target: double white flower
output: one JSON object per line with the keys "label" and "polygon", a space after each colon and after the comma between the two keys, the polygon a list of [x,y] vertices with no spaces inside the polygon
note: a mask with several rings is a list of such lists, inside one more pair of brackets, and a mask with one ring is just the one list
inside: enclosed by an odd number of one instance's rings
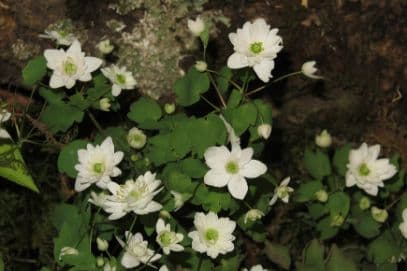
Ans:
{"label": "double white flower", "polygon": [[92,144],[87,144],[87,148],[78,150],[78,156],[79,164],[75,165],[75,168],[78,172],[75,184],[75,190],[79,192],[84,190],[94,183],[99,187],[105,189],[110,181],[111,183],[111,177],[115,177],[121,174],[121,170],[115,166],[120,163],[124,155],[122,151],[114,152],[114,145],[111,137],[107,137],[100,145],[93,146]]}
{"label": "double white flower", "polygon": [[260,18],[255,20],[253,23],[247,21],[240,30],[239,28],[236,33],[229,34],[229,38],[234,47],[234,52],[228,59],[227,66],[232,69],[237,69],[245,67],[252,67],[259,78],[264,82],[268,82],[271,77],[272,77],[271,72],[274,67],[274,60],[283,47],[282,44],[282,38],[277,35],[279,29],[275,28],[270,30],[270,26],[264,21],[266,20]]}
{"label": "double white flower", "polygon": [[85,53],[81,52],[81,46],[78,40],[75,40],[67,51],[60,49],[48,49],[43,52],[47,62],[47,67],[53,71],[49,84],[51,88],[57,88],[65,86],[67,89],[71,89],[75,84],[77,80],[85,82],[92,80],[91,72],[95,71],[101,66],[102,60],[95,57],[85,57]]}
{"label": "double white flower", "polygon": [[112,95],[115,96],[119,96],[122,90],[127,90],[134,89],[136,85],[136,81],[131,72],[127,71],[126,67],[121,67],[114,65],[112,65],[112,66],[100,69],[102,70],[103,75],[109,79],[113,85],[112,88]]}
{"label": "double white flower", "polygon": [[192,240],[192,248],[196,251],[201,253],[205,253],[212,258],[216,258],[220,254],[225,254],[229,252],[233,251],[234,247],[233,241],[235,240],[235,236],[232,234],[236,227],[236,223],[228,218],[219,218],[214,212],[210,212],[206,215],[203,213],[196,213],[194,219],[194,223],[196,230],[189,233],[188,235]]}
{"label": "double white flower", "polygon": [[118,219],[130,212],[134,212],[135,214],[142,215],[158,211],[162,208],[162,205],[157,202],[153,201],[154,196],[160,192],[163,188],[157,189],[162,182],[154,177],[157,176],[148,171],[144,175],[140,175],[136,180],[128,180],[122,185],[112,182],[107,185],[108,190],[110,191],[112,195],[108,196],[104,204],[104,210],[111,214],[108,219],[113,220]]}
{"label": "double white flower", "polygon": [[349,154],[349,162],[347,165],[346,182],[346,186],[350,187],[355,185],[364,190],[368,194],[374,196],[378,195],[378,187],[383,187],[384,185],[383,181],[389,179],[397,173],[396,167],[390,163],[388,158],[378,159],[380,151],[380,145],[374,145],[369,147],[365,142],[357,149],[351,150]]}
{"label": "double white flower", "polygon": [[138,266],[142,263],[144,264],[148,264],[160,259],[161,255],[156,253],[152,250],[148,248],[148,242],[143,240],[143,237],[141,233],[137,233],[133,235],[133,234],[127,231],[125,232],[126,242],[125,242],[118,238],[117,239],[120,244],[125,250],[125,252],[121,260],[121,264],[126,268],[134,268]]}
{"label": "double white flower", "polygon": [[163,250],[164,254],[169,255],[171,250],[177,252],[185,250],[183,246],[178,243],[183,240],[184,236],[185,235],[171,231],[171,229],[170,224],[165,224],[164,220],[160,218],[159,218],[156,224],[156,234],[157,232],[156,242],[160,245]]}

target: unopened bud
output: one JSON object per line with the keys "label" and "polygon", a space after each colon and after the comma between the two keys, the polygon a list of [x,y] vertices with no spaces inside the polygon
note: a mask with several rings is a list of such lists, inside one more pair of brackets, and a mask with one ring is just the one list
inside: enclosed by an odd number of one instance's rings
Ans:
{"label": "unopened bud", "polygon": [[109,111],[110,111],[111,104],[109,99],[107,98],[101,98],[99,102],[99,106],[100,110],[108,112]]}
{"label": "unopened bud", "polygon": [[330,146],[332,144],[332,140],[331,135],[326,131],[328,130],[323,130],[320,135],[316,135],[315,140],[316,145],[322,148],[326,148]]}
{"label": "unopened bud", "polygon": [[96,241],[98,250],[101,251],[105,251],[107,250],[109,246],[108,241],[101,238],[97,237]]}
{"label": "unopened bud", "polygon": [[340,227],[344,222],[344,217],[341,215],[335,215],[331,220],[331,226],[336,227]]}
{"label": "unopened bud", "polygon": [[315,198],[316,196],[317,200],[324,203],[325,202],[328,200],[328,193],[324,190],[320,189],[322,190],[320,190],[315,193]]}
{"label": "unopened bud", "polygon": [[132,147],[136,149],[139,149],[143,148],[146,143],[147,138],[145,134],[139,129],[135,127],[133,127],[133,128],[129,130],[127,137],[128,144]]}
{"label": "unopened bud", "polygon": [[387,219],[388,218],[388,214],[387,210],[378,208],[374,206],[371,209],[371,214],[374,220],[380,223],[384,223]]}
{"label": "unopened bud", "polygon": [[175,112],[175,104],[171,103],[167,103],[164,105],[164,109],[167,114],[171,114]]}
{"label": "unopened bud", "polygon": [[361,198],[359,202],[359,206],[361,210],[366,210],[370,208],[371,204],[370,200],[369,198],[364,196],[364,197]]}
{"label": "unopened bud", "polygon": [[244,221],[245,224],[249,221],[253,222],[260,219],[264,216],[264,214],[261,210],[257,209],[251,209],[245,214]]}
{"label": "unopened bud", "polygon": [[269,124],[264,123],[264,124],[259,125],[257,129],[258,134],[263,138],[267,140],[270,137],[272,129],[271,125]]}
{"label": "unopened bud", "polygon": [[205,72],[207,69],[207,63],[204,61],[196,61],[195,66],[196,70],[200,71],[201,72]]}

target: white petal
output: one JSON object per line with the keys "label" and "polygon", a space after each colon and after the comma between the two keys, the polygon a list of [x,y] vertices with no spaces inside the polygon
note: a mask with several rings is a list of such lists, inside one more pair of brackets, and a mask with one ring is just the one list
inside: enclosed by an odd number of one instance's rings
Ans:
{"label": "white petal", "polygon": [[250,162],[244,165],[244,167],[238,172],[241,174],[245,177],[250,178],[256,178],[263,174],[267,171],[267,166],[261,162],[257,160],[251,160]]}
{"label": "white petal", "polygon": [[103,61],[101,59],[94,57],[85,57],[86,69],[87,72],[90,73],[96,70],[102,65]]}
{"label": "white petal", "polygon": [[229,57],[227,61],[227,66],[232,69],[238,69],[249,66],[248,65],[248,61],[246,56],[242,54],[236,52],[229,56]]}
{"label": "white petal", "polygon": [[50,79],[49,85],[51,86],[49,87],[56,89],[54,88],[59,88],[65,85],[65,83],[62,77],[59,76],[54,73],[53,73]]}
{"label": "white petal", "polygon": [[67,78],[65,82],[65,86],[67,89],[71,89],[75,84],[76,82],[75,80],[71,78]]}
{"label": "white petal", "polygon": [[263,60],[258,64],[254,65],[253,69],[259,78],[259,79],[267,83],[271,77],[272,77],[271,72],[274,67],[274,61],[270,60]]}
{"label": "white petal", "polygon": [[112,89],[112,95],[116,97],[119,96],[122,90],[122,89],[119,85],[115,84],[113,84]]}
{"label": "white petal", "polygon": [[228,189],[232,196],[233,197],[237,199],[244,199],[244,198],[246,195],[248,190],[248,186],[246,180],[242,177],[238,175],[234,175],[230,180],[228,184]]}
{"label": "white petal", "polygon": [[278,200],[278,196],[277,193],[274,193],[274,194],[269,203],[270,206],[274,205],[277,201]]}
{"label": "white petal", "polygon": [[368,185],[368,186],[364,188],[365,192],[370,195],[375,196],[377,196],[378,192],[378,186],[372,185]]}
{"label": "white petal", "polygon": [[48,49],[44,51],[44,57],[46,58],[47,62],[47,67],[54,70],[58,68],[62,61],[65,56],[65,52],[61,49],[60,50],[52,49]]}
{"label": "white petal", "polygon": [[127,252],[125,252],[121,260],[121,264],[126,268],[132,268],[137,267],[140,263],[140,261]]}
{"label": "white petal", "polygon": [[82,53],[81,50],[81,46],[78,40],[75,40],[68,49],[66,53],[72,56],[76,56],[81,54]]}
{"label": "white petal", "polygon": [[75,184],[75,185],[74,189],[78,192],[84,191],[84,190],[88,188],[91,184],[90,182],[85,182],[80,178],[77,177]]}
{"label": "white petal", "polygon": [[90,81],[92,78],[92,77],[90,73],[86,73],[86,72],[82,74],[78,79],[79,81],[86,82]]}
{"label": "white petal", "polygon": [[11,136],[10,135],[5,129],[1,128],[0,129],[0,138],[5,139],[11,139]]}
{"label": "white petal", "polygon": [[164,230],[165,230],[165,223],[163,219],[159,218],[156,224],[156,232],[159,233]]}
{"label": "white petal", "polygon": [[229,175],[224,172],[222,172],[215,170],[210,170],[205,174],[204,179],[204,183],[210,186],[218,187],[222,187],[226,186],[229,181],[230,177]]}
{"label": "white petal", "polygon": [[210,147],[205,151],[204,155],[206,164],[211,168],[223,168],[225,165],[226,161],[230,155],[230,153],[228,149],[224,146],[219,146],[221,147]]}

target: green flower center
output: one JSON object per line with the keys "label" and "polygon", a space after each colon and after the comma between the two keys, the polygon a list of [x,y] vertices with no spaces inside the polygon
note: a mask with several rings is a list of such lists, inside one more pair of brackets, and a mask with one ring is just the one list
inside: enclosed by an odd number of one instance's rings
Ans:
{"label": "green flower center", "polygon": [[225,168],[227,172],[231,174],[235,174],[239,172],[239,165],[234,161],[230,161],[226,164]]}
{"label": "green flower center", "polygon": [[280,199],[281,197],[281,199],[286,197],[289,196],[289,192],[290,192],[288,188],[286,187],[279,187],[277,191],[277,194]]}
{"label": "green flower center", "polygon": [[205,233],[205,238],[208,242],[213,244],[214,243],[219,239],[219,232],[215,229],[212,228],[208,229]]}
{"label": "green flower center", "polygon": [[360,165],[359,170],[359,174],[362,176],[368,176],[370,174],[370,170],[366,164],[367,163],[362,163],[364,164]]}
{"label": "green flower center", "polygon": [[138,200],[148,191],[148,187],[144,184],[132,190],[129,194],[134,200]]}
{"label": "green flower center", "polygon": [[102,163],[95,163],[93,166],[93,171],[99,174],[104,172],[105,168],[104,164]]}
{"label": "green flower center", "polygon": [[73,62],[72,58],[68,58],[64,63],[63,67],[64,73],[70,76],[76,74],[78,69],[76,64]]}
{"label": "green flower center", "polygon": [[261,53],[264,49],[263,44],[262,42],[255,42],[250,45],[250,50],[252,53],[257,54]]}
{"label": "green flower center", "polygon": [[116,78],[117,83],[121,84],[125,84],[126,83],[126,79],[124,75],[120,74],[118,74],[117,73]]}
{"label": "green flower center", "polygon": [[68,33],[67,32],[63,30],[59,30],[58,33],[61,37],[66,37]]}
{"label": "green flower center", "polygon": [[174,232],[166,231],[164,231],[160,233],[159,238],[160,241],[163,246],[169,246],[174,242],[175,238],[176,237]]}

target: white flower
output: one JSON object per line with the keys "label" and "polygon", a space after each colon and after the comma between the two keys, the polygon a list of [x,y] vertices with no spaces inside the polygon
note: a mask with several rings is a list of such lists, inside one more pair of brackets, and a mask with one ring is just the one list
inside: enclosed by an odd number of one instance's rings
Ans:
{"label": "white flower", "polygon": [[315,137],[315,144],[320,147],[322,148],[326,148],[329,147],[332,143],[332,138],[331,136],[326,129],[322,131],[321,134],[317,134]]}
{"label": "white flower", "polygon": [[163,267],[162,265],[158,271],[169,271],[169,270],[166,265],[163,265]]}
{"label": "white flower", "polygon": [[157,260],[161,258],[161,255],[148,248],[148,242],[143,240],[143,237],[141,233],[137,233],[133,235],[127,231],[125,233],[126,239],[126,243],[118,238],[117,239],[120,244],[125,250],[125,252],[121,260],[121,264],[126,268],[133,268],[138,266],[142,263],[144,264],[148,264]]}
{"label": "white flower", "polygon": [[407,208],[403,210],[402,215],[402,220],[403,220],[401,224],[399,225],[399,229],[404,238],[406,238],[407,240]]}
{"label": "white flower", "polygon": [[110,111],[111,104],[109,98],[103,98],[99,100],[99,106],[100,110],[108,112],[109,111]]}
{"label": "white flower", "polygon": [[[9,120],[11,116],[11,113],[5,109],[2,109],[0,112],[0,125],[5,122]],[[4,139],[8,139],[11,138],[10,134],[5,129],[0,127],[0,138]]]}
{"label": "white flower", "polygon": [[236,223],[228,218],[219,218],[214,212],[210,212],[206,215],[203,213],[196,213],[194,219],[194,223],[196,230],[189,233],[188,235],[192,240],[192,248],[196,251],[201,253],[205,253],[212,258],[216,258],[220,254],[225,254],[234,250],[234,246],[233,242],[236,238],[232,234],[236,227]]}
{"label": "white flower", "polygon": [[234,198],[239,199],[244,199],[248,190],[248,186],[245,178],[256,178],[263,174],[267,171],[267,167],[260,161],[252,159],[253,153],[253,149],[249,147],[242,150],[239,145],[232,146],[231,152],[226,146],[214,147],[216,146],[210,147],[204,152],[205,161],[210,169],[204,176],[204,180],[205,184],[216,187],[223,187],[227,185],[229,191]]}
{"label": "white flower", "polygon": [[301,72],[306,76],[313,79],[321,79],[324,77],[315,75],[315,74],[318,69],[316,67],[315,69],[316,61],[308,61],[303,64],[301,68]]}
{"label": "white flower", "polygon": [[252,67],[259,78],[264,82],[268,82],[271,77],[272,77],[271,72],[274,67],[274,60],[283,47],[282,44],[282,38],[277,35],[279,29],[275,28],[270,30],[270,26],[264,21],[266,20],[260,18],[255,20],[253,23],[247,21],[240,30],[239,28],[236,33],[229,34],[229,38],[234,47],[234,52],[228,59],[227,66],[232,69],[237,69],[247,67]]}
{"label": "white flower", "polygon": [[165,224],[164,220],[160,218],[159,218],[156,224],[156,234],[157,232],[156,242],[160,245],[163,250],[164,254],[169,255],[171,250],[177,252],[185,250],[184,249],[184,247],[178,243],[182,241],[185,235],[171,231],[170,224]]}
{"label": "white flower", "polygon": [[244,218],[244,222],[246,225],[248,221],[252,221],[253,222],[257,220],[262,218],[265,215],[261,210],[257,209],[251,209],[245,214]]}
{"label": "white flower", "polygon": [[108,196],[108,194],[101,192],[97,194],[96,192],[92,191],[91,191],[90,195],[91,195],[87,202],[89,202],[95,205],[95,206],[103,208],[105,202]]}
{"label": "white flower", "polygon": [[145,146],[147,137],[146,136],[143,132],[143,131],[137,128],[138,127],[133,127],[133,128],[129,130],[127,137],[128,144],[133,148],[138,149],[140,149],[144,147]]}
{"label": "white flower", "polygon": [[[265,269],[262,267],[263,266],[259,264],[259,265],[252,266],[250,269],[250,271],[267,271],[267,269]],[[248,271],[248,270],[247,268],[243,268],[242,271]]]}
{"label": "white flower", "polygon": [[108,54],[112,52],[114,48],[114,45],[112,45],[109,39],[105,39],[105,40],[100,41],[96,46],[101,53],[104,54]]}
{"label": "white flower", "polygon": [[144,175],[140,175],[136,180],[128,180],[122,185],[112,182],[107,185],[108,190],[112,193],[107,199],[104,205],[104,210],[111,214],[108,219],[113,220],[118,219],[130,212],[134,212],[135,214],[142,215],[158,211],[162,208],[162,205],[157,202],[153,201],[154,196],[160,192],[162,188],[155,190],[160,186],[161,182],[155,178],[156,174],[152,174],[149,170]]}
{"label": "white flower", "polygon": [[189,29],[193,35],[198,36],[205,30],[205,24],[203,20],[199,17],[198,17],[194,20],[188,19],[187,24]]}
{"label": "white flower", "polygon": [[78,255],[79,253],[79,252],[76,248],[70,247],[65,247],[61,248],[59,256],[59,260],[61,260],[63,256],[68,255]]}
{"label": "white flower", "polygon": [[288,203],[289,202],[290,192],[291,194],[294,190],[293,188],[288,186],[288,185],[290,181],[290,177],[286,177],[280,184],[279,186],[275,188],[274,194],[272,198],[269,203],[269,205],[274,205],[278,199],[281,199],[284,203]]}
{"label": "white flower", "polygon": [[67,31],[61,30],[58,31],[54,30],[44,30],[45,34],[40,34],[39,37],[56,41],[57,45],[61,45],[68,46],[70,45],[77,39],[74,34],[70,33],[65,32]]}
{"label": "white flower", "polygon": [[177,211],[183,206],[184,202],[184,198],[182,194],[175,191],[170,191],[170,192],[174,198],[174,200],[175,210],[173,211]]}
{"label": "white flower", "polygon": [[270,124],[265,124],[267,123],[263,124],[262,124],[258,126],[257,131],[259,135],[263,138],[267,140],[269,138],[271,134],[272,128]]}
{"label": "white flower", "polygon": [[100,188],[105,189],[108,183],[112,181],[110,177],[115,177],[121,174],[121,170],[115,166],[120,163],[124,155],[122,151],[114,152],[114,145],[111,137],[107,137],[100,145],[93,146],[92,144],[87,144],[87,148],[78,150],[78,156],[79,164],[74,165],[78,173],[75,184],[75,190],[79,192],[84,190],[94,183]]}
{"label": "white flower", "polygon": [[112,66],[100,69],[102,70],[103,75],[109,79],[113,85],[112,88],[112,95],[115,96],[121,95],[120,94],[123,89],[127,90],[134,89],[136,85],[136,81],[130,71],[127,71],[126,67],[119,67],[115,65],[112,65]]}
{"label": "white flower", "polygon": [[383,181],[389,179],[397,173],[397,170],[395,166],[391,164],[387,158],[379,159],[378,158],[380,151],[380,145],[368,146],[365,142],[357,149],[351,150],[349,154],[349,162],[347,165],[346,182],[346,186],[349,187],[356,185],[370,195],[375,196],[378,194],[378,187],[383,187],[384,185]]}
{"label": "white flower", "polygon": [[195,66],[196,70],[200,71],[201,72],[205,72],[207,69],[207,63],[204,61],[196,61]]}
{"label": "white flower", "polygon": [[72,88],[77,80],[85,82],[92,79],[91,73],[99,68],[102,64],[102,60],[95,57],[85,57],[85,54],[81,50],[81,46],[79,41],[75,40],[67,51],[60,49],[48,49],[44,51],[44,55],[47,61],[47,67],[54,71],[51,76],[49,84],[51,88],[57,88],[65,86],[68,90]]}

